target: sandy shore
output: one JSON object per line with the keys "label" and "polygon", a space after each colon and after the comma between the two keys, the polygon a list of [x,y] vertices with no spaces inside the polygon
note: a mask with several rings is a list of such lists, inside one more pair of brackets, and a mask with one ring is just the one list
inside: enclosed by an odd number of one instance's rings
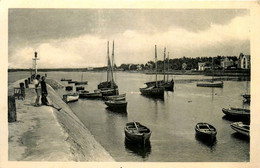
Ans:
{"label": "sandy shore", "polygon": [[[45,106],[35,107],[33,106],[36,95],[33,88],[26,88],[25,92],[26,95],[24,100],[16,100],[17,122],[8,123],[8,129],[9,133],[8,138],[8,160],[11,161],[104,161],[109,162],[114,160],[110,155],[94,138],[90,132],[80,121],[71,110],[68,105],[64,103],[54,89],[48,85],[48,100],[57,107],[62,107],[61,112],[49,106]],[[13,87],[18,87],[21,80],[9,85],[8,90],[10,96],[12,93]],[[55,81],[47,81],[52,85],[60,85]]]}

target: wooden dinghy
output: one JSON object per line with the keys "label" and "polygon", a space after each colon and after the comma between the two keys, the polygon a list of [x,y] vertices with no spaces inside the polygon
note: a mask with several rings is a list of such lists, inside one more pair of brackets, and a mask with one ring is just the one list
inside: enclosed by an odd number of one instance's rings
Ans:
{"label": "wooden dinghy", "polygon": [[68,93],[70,94],[63,95],[63,99],[65,103],[66,101],[66,103],[78,101],[79,97],[79,94],[77,93]]}
{"label": "wooden dinghy", "polygon": [[250,125],[248,125],[242,122],[237,122],[233,123],[230,125],[232,129],[241,134],[248,136],[250,136]]}
{"label": "wooden dinghy", "polygon": [[83,92],[83,91],[79,93],[80,98],[87,98],[91,99],[100,98],[102,97],[102,92],[101,94],[100,90],[95,90],[95,91],[90,93],[87,91],[88,92]]}
{"label": "wooden dinghy", "polygon": [[217,131],[215,127],[207,123],[204,123],[200,122],[202,123],[197,123],[195,127],[196,134],[201,137],[208,138],[206,139],[212,140],[216,138]]}
{"label": "wooden dinghy", "polygon": [[126,139],[131,142],[144,144],[148,142],[149,142],[151,135],[151,130],[147,127],[142,125],[138,122],[130,122],[128,123],[127,123],[124,129]]}
{"label": "wooden dinghy", "polygon": [[219,81],[221,82],[203,82],[197,83],[197,87],[216,87],[223,88],[223,81]]}
{"label": "wooden dinghy", "polygon": [[122,112],[126,112],[127,110],[127,102],[125,101],[116,101],[108,100],[110,101],[105,101],[105,103],[108,107],[109,109]]}

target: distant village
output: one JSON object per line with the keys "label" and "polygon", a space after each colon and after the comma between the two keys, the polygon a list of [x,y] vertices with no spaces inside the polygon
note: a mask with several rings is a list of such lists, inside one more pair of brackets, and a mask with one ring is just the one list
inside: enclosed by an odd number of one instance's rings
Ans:
{"label": "distant village", "polygon": [[[165,60],[165,66],[167,71],[168,67],[168,61],[169,63],[169,70],[185,70],[200,71],[204,71],[211,70],[214,66],[214,69],[221,70],[232,70],[245,69],[250,70],[251,68],[250,59],[250,55],[245,55],[241,52],[239,56],[226,56],[206,57],[202,57],[190,58],[186,57],[178,58],[173,59]],[[136,71],[151,70],[155,69],[155,65],[154,61],[150,61],[145,64],[122,64],[118,67],[116,67],[117,70],[128,71],[134,70]],[[158,67],[159,71],[163,71],[164,65],[164,61],[160,60],[158,62]]]}
{"label": "distant village", "polygon": [[[170,59],[166,59],[165,62],[162,60],[157,60],[158,71],[163,72],[165,66],[165,71],[171,72],[174,71],[181,71],[204,72],[211,70],[214,66],[214,70],[218,70],[241,71],[250,71],[251,67],[250,59],[250,55],[245,55],[242,53],[240,53],[239,56],[227,56],[205,57],[198,57],[194,58],[186,57]],[[138,71],[153,72],[155,69],[155,61],[149,61],[144,64],[121,64],[120,66],[114,65],[114,71]],[[104,67],[99,67],[77,68],[57,68],[53,69],[53,68],[48,69],[44,68],[44,69],[39,68],[38,71],[103,71],[107,69],[105,65]],[[30,69],[8,69],[9,72],[16,71],[32,71],[31,67]]]}

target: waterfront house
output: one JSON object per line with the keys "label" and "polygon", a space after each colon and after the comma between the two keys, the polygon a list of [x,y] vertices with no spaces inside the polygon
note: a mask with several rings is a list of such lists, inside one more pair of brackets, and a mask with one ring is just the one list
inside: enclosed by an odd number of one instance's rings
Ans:
{"label": "waterfront house", "polygon": [[223,69],[227,69],[229,67],[234,65],[234,61],[233,60],[228,58],[229,57],[224,57],[226,58],[223,58],[221,62],[221,66]]}
{"label": "waterfront house", "polygon": [[204,71],[205,69],[206,63],[204,62],[199,62],[198,65],[198,71]]}
{"label": "waterfront house", "polygon": [[250,69],[251,67],[250,59],[250,55],[244,55],[242,52],[239,56],[238,65],[239,68],[244,69]]}

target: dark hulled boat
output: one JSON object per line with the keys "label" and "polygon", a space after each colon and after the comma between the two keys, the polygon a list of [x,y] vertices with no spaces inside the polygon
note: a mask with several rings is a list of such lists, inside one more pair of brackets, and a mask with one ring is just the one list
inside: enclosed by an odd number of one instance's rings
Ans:
{"label": "dark hulled boat", "polygon": [[210,82],[201,82],[197,83],[197,87],[216,87],[223,88],[223,81],[217,82],[212,82],[214,81]]}
{"label": "dark hulled boat", "polygon": [[222,110],[224,114],[230,117],[241,119],[250,119],[250,111],[249,109],[239,108],[229,107],[231,108],[223,108]]}
{"label": "dark hulled boat", "polygon": [[122,112],[126,112],[127,110],[127,102],[125,101],[118,101],[108,100],[110,101],[105,101],[105,103],[108,107],[109,109]]}
{"label": "dark hulled boat", "polygon": [[119,94],[118,87],[114,80],[113,72],[114,62],[114,42],[113,40],[112,57],[112,63],[111,63],[109,55],[109,43],[108,41],[107,50],[107,59],[108,57],[107,64],[107,81],[102,82],[98,84],[97,88],[101,90],[102,96],[108,96],[117,95]]}
{"label": "dark hulled boat", "polygon": [[102,97],[102,95],[100,91],[95,91],[91,93],[90,93],[87,91],[83,91],[79,93],[79,97],[82,98],[87,98],[91,99],[100,98]]}
{"label": "dark hulled boat", "polygon": [[147,127],[143,125],[142,125],[138,122],[131,122],[127,123],[124,129],[126,139],[131,142],[144,144],[148,142],[149,142],[151,135],[151,130]]}
{"label": "dark hulled boat", "polygon": [[164,87],[163,87],[158,84],[157,77],[157,49],[155,44],[155,57],[156,73],[156,80],[154,84],[155,85],[148,86],[145,88],[141,88],[139,89],[142,95],[150,97],[159,98],[164,98]]}
{"label": "dark hulled boat", "polygon": [[212,140],[216,138],[217,131],[215,127],[207,123],[197,123],[195,127],[196,134],[201,137],[203,137],[209,140]]}
{"label": "dark hulled boat", "polygon": [[120,101],[127,99],[126,98],[126,94],[119,94],[121,95],[107,96],[102,97],[106,100]]}

